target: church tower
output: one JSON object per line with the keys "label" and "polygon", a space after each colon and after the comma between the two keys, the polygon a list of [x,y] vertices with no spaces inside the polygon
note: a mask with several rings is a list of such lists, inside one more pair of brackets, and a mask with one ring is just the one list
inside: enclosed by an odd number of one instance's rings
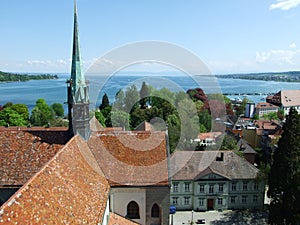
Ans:
{"label": "church tower", "polygon": [[85,79],[82,69],[79,43],[78,24],[77,13],[76,0],[74,0],[74,24],[73,43],[72,58],[71,73],[71,77],[68,82],[68,105],[69,125],[69,129],[72,135],[80,134],[79,135],[86,140],[89,138],[90,133],[89,120],[90,120],[89,115],[89,104],[88,85]]}

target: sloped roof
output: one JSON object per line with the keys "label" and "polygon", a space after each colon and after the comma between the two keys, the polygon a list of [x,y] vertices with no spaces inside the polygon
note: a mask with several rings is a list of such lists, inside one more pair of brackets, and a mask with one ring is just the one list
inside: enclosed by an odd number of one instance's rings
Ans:
{"label": "sloped roof", "polygon": [[284,90],[280,91],[280,96],[281,104],[285,107],[299,106],[300,104],[300,90]]}
{"label": "sloped roof", "polygon": [[[199,179],[204,176],[210,173],[214,173],[224,177],[228,179],[255,179],[258,172],[258,169],[244,159],[240,157],[232,151],[176,151],[171,157],[171,168],[172,180],[192,180]],[[216,157],[219,157],[222,152],[224,155],[224,161],[216,161]]]}
{"label": "sloped roof", "polygon": [[257,154],[257,153],[244,139],[240,139],[237,144],[237,145],[240,149],[241,150],[242,150],[244,154]]}
{"label": "sloped roof", "polygon": [[90,120],[89,122],[90,126],[90,130],[93,131],[100,131],[104,130],[104,128],[96,118],[94,115]]}
{"label": "sloped roof", "polygon": [[257,102],[256,108],[259,109],[270,109],[279,108],[279,107],[270,103],[264,102],[259,102],[258,104]]}
{"label": "sloped roof", "polygon": [[135,131],[153,131],[154,129],[150,123],[146,121],[144,121],[138,125],[135,129]]}
{"label": "sloped roof", "polygon": [[6,224],[97,224],[102,222],[109,192],[109,185],[88,146],[79,136],[74,136],[55,156],[52,160],[48,163],[6,202],[0,209],[0,221]]}
{"label": "sloped roof", "polygon": [[16,128],[18,127],[6,128],[1,127],[0,130],[0,154],[1,158],[0,163],[0,186],[5,185],[22,185],[26,182],[46,164],[63,146],[69,139],[69,134],[65,128],[51,128],[47,129],[43,128]]}
{"label": "sloped roof", "polygon": [[112,186],[124,186],[129,185],[137,186],[160,185],[168,185],[168,173],[167,156],[166,137],[164,132],[151,132],[143,131],[145,132],[138,131],[136,132],[124,131],[122,132],[101,132],[93,133],[90,138],[88,143],[104,173]]}
{"label": "sloped roof", "polygon": [[214,139],[218,137],[224,133],[220,132],[209,132],[207,133],[200,133],[198,136],[198,137],[200,140],[204,140],[210,138]]}
{"label": "sloped roof", "polygon": [[127,219],[123,217],[118,215],[118,214],[111,212],[110,213],[109,217],[109,221],[108,225],[135,225],[140,224],[133,221]]}

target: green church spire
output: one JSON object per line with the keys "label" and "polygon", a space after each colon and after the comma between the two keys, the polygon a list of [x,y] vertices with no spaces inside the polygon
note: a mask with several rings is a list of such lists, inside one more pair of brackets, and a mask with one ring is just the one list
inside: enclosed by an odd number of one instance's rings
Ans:
{"label": "green church spire", "polygon": [[73,44],[72,57],[71,74],[71,78],[68,82],[68,105],[69,125],[69,129],[72,135],[79,135],[86,140],[89,138],[90,132],[89,119],[90,121],[89,114],[89,103],[88,86],[85,79],[82,69],[80,53],[79,38],[78,27],[77,12],[76,1],[74,0],[74,23]]}
{"label": "green church spire", "polygon": [[79,41],[78,24],[77,13],[76,0],[74,0],[74,23],[73,44],[72,59],[71,74],[72,88],[72,92],[75,104],[77,102],[79,103],[88,102],[88,93],[84,90],[86,90],[86,83],[84,75],[82,69],[80,51]]}

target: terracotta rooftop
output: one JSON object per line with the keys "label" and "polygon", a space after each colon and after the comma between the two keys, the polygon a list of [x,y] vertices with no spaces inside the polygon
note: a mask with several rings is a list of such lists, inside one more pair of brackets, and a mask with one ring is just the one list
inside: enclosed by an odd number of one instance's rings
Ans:
{"label": "terracotta rooftop", "polygon": [[89,122],[91,132],[92,131],[101,131],[105,129],[99,122],[96,118],[95,116],[91,118]]}
{"label": "terracotta rooftop", "polygon": [[210,138],[214,139],[220,136],[221,134],[222,136],[222,132],[210,132],[206,133],[200,133],[198,136],[198,137],[200,140],[204,140]]}
{"label": "terracotta rooftop", "polygon": [[[173,180],[192,180],[199,179],[204,176],[213,173],[218,174],[230,180],[235,179],[255,179],[259,170],[247,161],[236,154],[232,151],[176,151],[171,157],[171,174],[175,174],[172,177]],[[224,157],[222,161],[217,161],[215,157],[220,157],[221,153],[223,153]]]}
{"label": "terracotta rooftop", "polygon": [[283,90],[279,92],[281,101],[281,104],[285,107],[299,106],[300,104],[300,90]]}
{"label": "terracotta rooftop", "polygon": [[270,103],[264,102],[259,102],[258,104],[257,102],[256,108],[261,109],[275,109],[279,108],[279,107]]}
{"label": "terracotta rooftop", "polygon": [[112,186],[122,186],[131,185],[136,186],[159,185],[168,185],[167,146],[166,148],[165,132],[151,132],[143,131],[145,132],[138,131],[134,132],[126,131],[121,132],[98,132],[92,134],[88,143],[104,173]]}
{"label": "terracotta rooftop", "polygon": [[119,215],[112,212],[110,212],[109,219],[109,221],[108,225],[135,225],[140,224],[135,222],[134,222],[123,217],[119,216]]}
{"label": "terracotta rooftop", "polygon": [[135,129],[135,131],[154,131],[154,129],[150,123],[145,121],[144,121],[138,125]]}
{"label": "terracotta rooftop", "polygon": [[0,223],[11,224],[97,224],[102,222],[107,202],[109,190],[109,185],[88,146],[80,137],[75,136],[50,161],[20,189],[0,208]]}
{"label": "terracotta rooftop", "polygon": [[43,128],[6,128],[0,127],[0,154],[1,158],[0,163],[0,186],[22,185],[25,183],[36,173],[58,152],[69,139],[69,134],[66,129],[50,128],[47,129]]}
{"label": "terracotta rooftop", "polygon": [[265,130],[268,130],[269,132],[269,134],[273,134],[277,133],[277,132],[282,130],[282,126],[278,121],[274,120],[258,120],[255,122],[256,128],[257,126],[256,132],[257,130],[257,134],[261,135],[264,133],[261,131]]}

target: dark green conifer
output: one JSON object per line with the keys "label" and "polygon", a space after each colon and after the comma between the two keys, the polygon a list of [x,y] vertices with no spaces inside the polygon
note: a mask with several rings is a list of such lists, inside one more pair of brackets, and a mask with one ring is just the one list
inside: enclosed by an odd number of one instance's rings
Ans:
{"label": "dark green conifer", "polygon": [[283,127],[284,132],[278,143],[278,147],[274,153],[269,180],[269,189],[268,194],[271,199],[269,219],[269,224],[299,224],[300,218],[300,144],[299,140],[300,134],[300,116],[294,108],[291,108],[289,115],[287,115],[285,123]]}

